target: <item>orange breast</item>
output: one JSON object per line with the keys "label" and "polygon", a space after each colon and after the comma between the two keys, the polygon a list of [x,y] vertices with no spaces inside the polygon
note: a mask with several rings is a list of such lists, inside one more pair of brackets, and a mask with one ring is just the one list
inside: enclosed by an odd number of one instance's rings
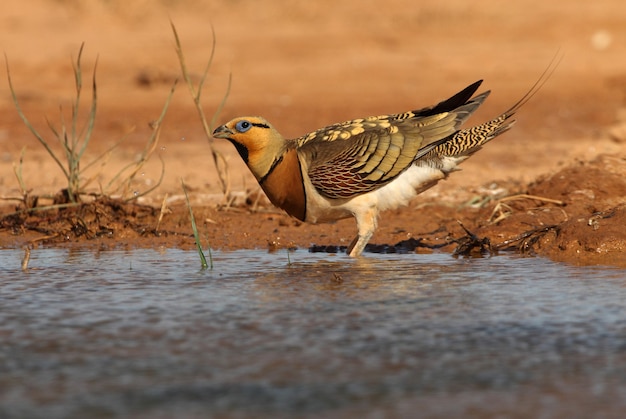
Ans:
{"label": "orange breast", "polygon": [[306,198],[300,165],[297,155],[296,150],[293,149],[286,152],[283,156],[282,160],[274,167],[272,171],[262,182],[261,186],[268,197],[273,204],[299,220],[304,221],[306,216]]}

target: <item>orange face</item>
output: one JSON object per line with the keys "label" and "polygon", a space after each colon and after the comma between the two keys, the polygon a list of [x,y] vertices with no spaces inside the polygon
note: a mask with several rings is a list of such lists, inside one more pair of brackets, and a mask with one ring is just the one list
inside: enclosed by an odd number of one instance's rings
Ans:
{"label": "orange face", "polygon": [[226,139],[234,144],[241,157],[248,166],[257,179],[261,179],[266,175],[274,161],[282,156],[285,148],[285,142],[281,135],[263,118],[259,117],[238,117],[219,127],[213,133],[213,137],[218,138]]}

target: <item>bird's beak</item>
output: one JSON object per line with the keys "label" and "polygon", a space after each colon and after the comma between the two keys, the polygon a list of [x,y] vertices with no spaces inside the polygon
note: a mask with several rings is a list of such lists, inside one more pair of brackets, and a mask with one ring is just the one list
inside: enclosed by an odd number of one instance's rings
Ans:
{"label": "bird's beak", "polygon": [[226,125],[222,125],[217,128],[213,131],[213,137],[218,138],[225,139],[229,139],[233,134],[233,133]]}

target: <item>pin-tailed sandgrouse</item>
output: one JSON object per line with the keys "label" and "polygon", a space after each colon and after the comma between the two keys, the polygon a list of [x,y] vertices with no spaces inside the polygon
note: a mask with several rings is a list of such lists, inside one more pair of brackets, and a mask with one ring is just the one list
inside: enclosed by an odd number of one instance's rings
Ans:
{"label": "pin-tailed sandgrouse", "polygon": [[360,255],[376,229],[378,216],[381,211],[405,205],[418,194],[431,187],[457,168],[459,164],[481,148],[486,143],[507,130],[513,125],[512,116],[536,91],[543,84],[538,82],[523,98],[508,110],[490,121],[467,129],[460,129],[461,125],[487,98],[489,91],[473,96],[482,81],[477,81],[450,98],[434,106],[398,114],[364,118],[331,125],[295,139],[286,139],[263,117],[238,117],[214,130],[213,137],[226,139],[232,142],[272,203],[299,220],[312,223],[330,222],[349,217],[356,218],[358,234],[346,251],[351,257]]}

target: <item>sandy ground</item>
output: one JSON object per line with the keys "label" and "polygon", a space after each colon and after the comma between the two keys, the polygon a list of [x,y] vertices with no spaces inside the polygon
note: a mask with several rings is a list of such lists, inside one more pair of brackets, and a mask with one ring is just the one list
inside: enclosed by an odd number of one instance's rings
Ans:
{"label": "sandy ground", "polygon": [[[494,247],[523,249],[574,263],[625,264],[626,138],[626,7],[621,0],[579,1],[568,4],[531,0],[514,2],[453,0],[435,5],[403,0],[330,2],[203,1],[92,1],[89,5],[66,1],[30,0],[2,3],[0,44],[5,52],[19,103],[36,128],[55,145],[46,121],[60,127],[60,109],[68,122],[74,94],[72,63],[84,41],[83,65],[87,82],[97,62],[98,112],[93,138],[81,162],[88,191],[116,193],[106,186],[119,170],[139,157],[151,133],[150,123],[158,117],[174,80],[181,75],[169,20],[177,25],[189,69],[197,79],[211,54],[212,26],[217,38],[215,57],[201,101],[209,119],[225,92],[232,73],[232,89],[218,123],[239,115],[264,115],[287,137],[298,136],[325,125],[357,117],[399,112],[433,104],[480,78],[493,94],[468,123],[483,121],[505,110],[528,90],[555,56],[563,57],[556,71],[537,96],[518,113],[516,127],[462,165],[464,170],[422,195],[408,208],[383,214],[373,245],[396,244],[411,238],[450,243],[450,252],[466,234],[456,222],[457,218],[479,238],[488,237]],[[102,215],[113,207],[107,204],[66,215],[68,211],[15,215],[22,193],[14,172],[23,149],[22,177],[30,196],[50,197],[67,185],[60,170],[19,119],[7,83],[0,83],[0,195],[4,203],[0,245],[7,247],[38,243],[110,246],[192,246],[189,223],[182,195],[181,178],[187,183],[202,233],[217,248],[342,246],[351,241],[355,228],[352,220],[325,226],[302,225],[254,199],[259,189],[231,145],[217,139],[213,146],[227,158],[231,192],[239,198],[234,208],[220,210],[221,192],[206,138],[187,88],[179,82],[163,124],[156,155],[139,171],[126,196],[150,189],[158,182],[163,160],[166,174],[160,186],[139,200],[142,206]],[[502,202],[502,196],[530,193],[562,203],[520,198]],[[123,138],[121,146],[89,168],[87,164]],[[167,196],[167,212],[157,226],[160,205]],[[86,82],[82,111],[86,114],[90,91]]]}

